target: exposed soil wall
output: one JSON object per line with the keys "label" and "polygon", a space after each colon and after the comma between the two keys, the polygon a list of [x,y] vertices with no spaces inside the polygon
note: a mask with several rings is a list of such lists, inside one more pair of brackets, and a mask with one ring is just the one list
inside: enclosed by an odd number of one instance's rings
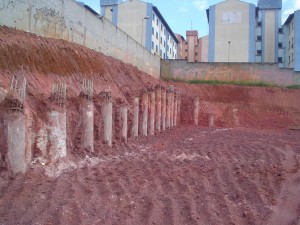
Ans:
{"label": "exposed soil wall", "polygon": [[[269,88],[226,86],[192,85],[162,82],[142,72],[135,67],[81,46],[60,40],[42,38],[35,35],[3,27],[0,27],[0,99],[3,99],[9,88],[9,83],[12,75],[24,75],[27,80],[27,98],[25,102],[24,112],[29,138],[26,139],[26,159],[29,164],[34,157],[47,157],[51,148],[48,135],[50,130],[49,112],[62,109],[58,108],[50,98],[53,83],[65,82],[67,86],[67,99],[65,107],[67,115],[67,155],[71,157],[89,154],[108,154],[111,150],[103,146],[102,140],[103,132],[103,125],[101,111],[101,100],[98,94],[107,89],[111,90],[113,101],[113,145],[119,141],[118,135],[121,129],[117,108],[122,104],[128,105],[129,113],[128,137],[132,139],[133,103],[133,96],[139,96],[142,103],[142,92],[147,91],[153,91],[158,84],[166,88],[170,85],[175,85],[175,90],[181,92],[181,107],[180,120],[183,125],[193,124],[193,98],[198,95],[200,100],[199,119],[199,125],[203,127],[208,126],[208,119],[210,114],[214,115],[215,126],[220,127],[284,128],[300,124],[300,114],[299,91],[276,88]],[[94,97],[95,111],[94,117],[95,121],[94,126],[95,151],[93,153],[79,145],[82,138],[82,114],[80,108],[83,104],[80,96],[83,77],[94,81]],[[0,129],[4,131],[4,115],[8,113],[2,100],[1,109]],[[0,148],[3,168],[7,168],[5,158],[7,148]],[[140,105],[140,112],[139,119],[142,120],[142,105]],[[2,132],[0,140],[6,140]],[[150,124],[150,117],[149,115],[148,128]],[[6,143],[0,143],[1,147]]]}
{"label": "exposed soil wall", "polygon": [[[300,197],[299,199],[300,156],[299,131],[290,131],[288,126],[300,126],[300,91],[277,88],[266,88],[226,86],[191,85],[176,83],[165,83],[153,78],[134,67],[81,46],[63,41],[41,38],[34,35],[2,27],[0,31],[0,224],[163,224],[239,224],[243,225],[262,224],[278,225],[287,224],[299,224]],[[180,127],[151,136],[132,139],[133,110],[133,102],[134,96],[142,97],[143,92],[152,90],[160,84],[165,89],[172,84],[181,95]],[[8,135],[4,132],[8,116],[12,114],[4,101],[12,75],[23,75],[28,79],[27,96],[24,106],[24,117],[26,130],[25,161],[28,169],[26,174],[15,176],[11,174],[7,151]],[[87,102],[80,96],[83,77],[94,81],[94,152],[91,148],[82,146],[83,130],[82,106]],[[103,124],[101,112],[102,99],[99,93],[107,89],[111,91],[113,102],[113,149],[103,143]],[[52,164],[50,151],[52,146],[51,135],[57,131],[52,125],[57,122],[63,123],[66,118],[66,157]],[[129,109],[129,143],[123,143],[118,134],[121,130],[119,108],[123,104],[127,104]],[[67,88],[67,99],[63,107],[59,107],[51,97],[52,83],[66,82]],[[194,107],[193,98],[199,97],[199,126],[193,126]],[[62,119],[52,120],[48,114],[54,111],[67,114]],[[207,128],[209,115],[213,115],[216,127]],[[143,107],[140,105],[138,118],[142,119]],[[60,136],[55,136],[55,144],[60,145]],[[65,135],[63,124],[59,131]]]}

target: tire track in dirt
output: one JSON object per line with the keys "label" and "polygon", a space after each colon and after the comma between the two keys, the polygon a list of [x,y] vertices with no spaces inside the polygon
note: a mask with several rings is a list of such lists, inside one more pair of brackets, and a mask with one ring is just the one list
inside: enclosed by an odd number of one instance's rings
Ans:
{"label": "tire track in dirt", "polygon": [[273,225],[282,225],[280,224],[296,225],[300,224],[300,201],[299,197],[300,189],[300,154],[296,154],[294,150],[290,145],[286,145],[285,149],[276,148],[277,151],[283,153],[286,159],[283,162],[283,167],[287,175],[286,177],[287,181],[283,185],[280,192],[280,199],[278,205],[274,209],[273,213],[268,222],[268,224]]}

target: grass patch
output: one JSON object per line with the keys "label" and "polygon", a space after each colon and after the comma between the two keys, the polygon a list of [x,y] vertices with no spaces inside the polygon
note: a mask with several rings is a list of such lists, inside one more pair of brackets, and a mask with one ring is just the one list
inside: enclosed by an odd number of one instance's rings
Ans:
{"label": "grass patch", "polygon": [[289,89],[300,89],[300,85],[292,85],[290,86],[286,87]]}
{"label": "grass patch", "polygon": [[188,83],[188,81],[184,79],[178,78],[177,78],[164,77],[160,79],[167,82],[171,81],[173,82]]}
{"label": "grass patch", "polygon": [[[189,84],[199,84],[218,85],[228,85],[247,86],[266,87],[285,87],[274,84],[261,81],[232,81],[212,80],[201,80],[197,79],[191,80],[186,80],[181,78],[177,78],[163,77],[165,78],[161,78],[161,80],[168,82],[168,81],[184,83]],[[300,85],[290,85],[285,88],[292,89],[300,89]]]}
{"label": "grass patch", "polygon": [[277,86],[277,85],[261,81],[230,81],[212,80],[191,80],[187,82],[191,84],[201,84],[218,85],[230,85],[247,86],[251,86],[268,87],[273,87]]}

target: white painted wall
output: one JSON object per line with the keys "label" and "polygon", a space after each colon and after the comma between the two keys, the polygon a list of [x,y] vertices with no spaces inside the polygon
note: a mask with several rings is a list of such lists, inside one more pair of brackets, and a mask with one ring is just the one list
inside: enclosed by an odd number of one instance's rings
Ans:
{"label": "white painted wall", "polygon": [[[124,31],[131,37],[139,43],[141,43],[144,47],[145,45],[146,33],[146,20],[142,20],[147,16],[147,4],[143,2],[136,0],[132,0],[130,1],[125,2],[127,3],[122,3],[118,5],[118,24],[117,22],[118,27]],[[142,21],[143,23],[143,28],[142,25]],[[141,41],[141,37],[142,39],[142,44]],[[142,31],[143,29],[143,33],[142,35]]]}
{"label": "white painted wall", "polygon": [[266,10],[265,13],[265,30],[264,36],[265,40],[264,45],[264,62],[267,63],[274,63],[275,61],[275,33],[276,25],[275,27],[276,21],[275,10]]}
{"label": "white painted wall", "polygon": [[249,54],[249,25],[250,27],[249,18],[249,4],[238,0],[229,0],[216,5],[215,11],[216,15],[215,22],[216,20],[215,29],[215,62],[228,62],[228,48],[229,46],[228,41],[230,41],[229,62],[248,62]]}
{"label": "white painted wall", "polygon": [[100,52],[136,66],[141,70],[156,78],[159,78],[160,70],[160,58],[152,54],[124,32],[113,25],[110,21],[105,18],[99,18],[77,3],[72,0],[18,0],[14,1],[8,0],[2,0],[0,3],[0,25],[11,27],[37,34],[44,37],[62,39],[75,43],[83,45],[89,48]]}

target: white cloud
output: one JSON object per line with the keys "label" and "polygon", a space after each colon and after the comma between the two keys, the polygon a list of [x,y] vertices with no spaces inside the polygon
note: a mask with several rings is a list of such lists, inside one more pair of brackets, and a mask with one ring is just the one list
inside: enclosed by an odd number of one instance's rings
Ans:
{"label": "white cloud", "polygon": [[295,10],[300,9],[300,0],[295,0]]}
{"label": "white cloud", "polygon": [[197,10],[201,11],[205,10],[208,6],[207,5],[207,0],[195,0],[191,3],[194,5],[195,8],[196,6]]}
{"label": "white cloud", "polygon": [[184,13],[188,12],[188,9],[182,6],[179,8],[179,12]]}
{"label": "white cloud", "polygon": [[[293,3],[291,0],[290,4],[287,9],[283,11],[283,22],[285,22],[285,21],[290,14],[295,13],[293,12],[299,9],[300,9],[300,0],[293,0]],[[285,2],[287,0],[283,1]]]}

